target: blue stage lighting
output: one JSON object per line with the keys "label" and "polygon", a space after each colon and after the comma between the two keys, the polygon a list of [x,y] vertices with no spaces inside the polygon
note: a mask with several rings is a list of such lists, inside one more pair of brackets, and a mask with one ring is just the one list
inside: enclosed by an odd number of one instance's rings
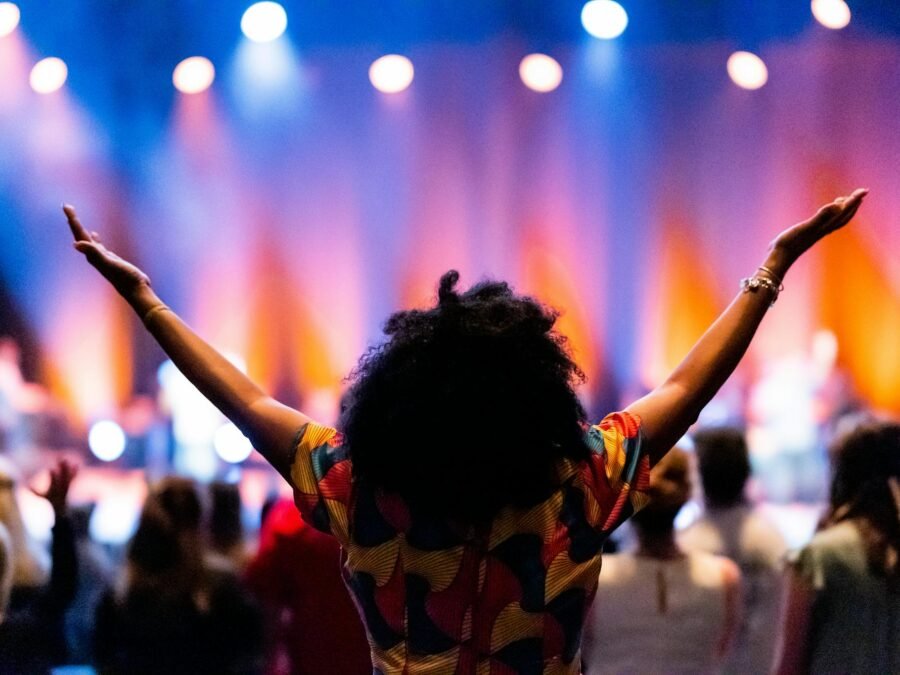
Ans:
{"label": "blue stage lighting", "polygon": [[628,21],[628,15],[623,6],[612,0],[592,0],[583,6],[581,14],[581,21],[586,31],[594,37],[602,39],[613,39],[621,35],[627,27]]}
{"label": "blue stage lighting", "polygon": [[173,71],[173,84],[181,93],[192,94],[199,93],[209,88],[213,83],[215,76],[215,69],[212,63],[204,57],[196,56],[182,60]]}
{"label": "blue stage lighting", "polygon": [[763,60],[755,54],[745,51],[737,51],[730,56],[727,62],[727,71],[733,82],[741,88],[752,90],[758,89],[766,84],[768,77],[768,70]]}
{"label": "blue stage lighting", "polygon": [[68,70],[65,62],[56,57],[48,57],[36,63],[31,72],[30,77],[30,83],[33,90],[38,93],[43,94],[48,94],[59,90],[64,84],[67,78]]}
{"label": "blue stage lighting", "polygon": [[414,79],[414,67],[411,61],[405,56],[394,54],[390,54],[379,58],[371,64],[369,71],[370,81],[375,88],[384,93],[398,93],[408,88]]}
{"label": "blue stage lighting", "polygon": [[244,13],[241,20],[241,30],[246,37],[255,42],[267,42],[274,41],[283,34],[287,26],[287,14],[283,7],[275,2],[265,1],[252,4]]}
{"label": "blue stage lighting", "polygon": [[524,57],[520,64],[519,71],[522,81],[528,88],[541,93],[553,91],[559,86],[563,78],[563,71],[561,65],[554,59],[548,55],[535,53]]}
{"label": "blue stage lighting", "polygon": [[828,28],[836,30],[846,27],[850,23],[851,17],[851,10],[844,0],[812,0],[811,5],[811,11],[819,23]]}
{"label": "blue stage lighting", "polygon": [[20,10],[13,2],[0,2],[0,37],[4,37],[12,33],[18,25],[20,20]]}

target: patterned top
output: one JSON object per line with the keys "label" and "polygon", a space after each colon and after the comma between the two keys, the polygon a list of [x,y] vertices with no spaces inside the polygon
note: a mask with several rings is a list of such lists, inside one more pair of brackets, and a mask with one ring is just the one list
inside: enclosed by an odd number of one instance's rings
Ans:
{"label": "patterned top", "polygon": [[558,464],[560,486],[546,501],[528,509],[506,507],[481,531],[412,513],[398,495],[356,485],[351,479],[351,460],[339,432],[311,422],[300,429],[291,473],[296,504],[306,520],[318,529],[333,534],[342,546],[343,576],[366,626],[375,673],[459,673],[483,675],[579,674],[582,626],[597,586],[603,544],[613,529],[646,503],[650,461],[641,450],[640,419],[625,412],[608,415],[599,425],[586,428],[586,440],[594,455],[584,463],[563,459]]}

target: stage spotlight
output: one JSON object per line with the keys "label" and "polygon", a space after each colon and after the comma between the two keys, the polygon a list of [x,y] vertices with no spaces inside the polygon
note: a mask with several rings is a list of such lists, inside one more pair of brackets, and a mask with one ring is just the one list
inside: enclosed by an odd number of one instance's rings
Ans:
{"label": "stage spotlight", "polygon": [[0,2],[0,38],[4,37],[12,33],[18,25],[20,20],[20,10],[13,2]]}
{"label": "stage spotlight", "polygon": [[235,464],[240,463],[247,459],[250,455],[253,449],[250,442],[235,425],[231,423],[227,423],[219,428],[216,432],[213,441],[216,452],[221,459],[229,463]]}
{"label": "stage spotlight", "polygon": [[126,443],[126,437],[121,427],[116,423],[109,420],[103,420],[94,424],[89,431],[88,442],[91,452],[100,460],[108,462],[118,459],[124,451]]}
{"label": "stage spotlight", "polygon": [[283,34],[287,26],[287,14],[283,7],[275,2],[266,1],[256,3],[250,6],[244,13],[241,20],[241,29],[244,35],[250,40],[263,43],[273,41]]}
{"label": "stage spotlight", "polygon": [[67,78],[67,66],[61,59],[54,57],[48,57],[35,64],[31,71],[30,78],[30,85],[35,92],[42,94],[48,94],[56,91],[62,87]]}
{"label": "stage spotlight", "polygon": [[519,70],[520,77],[526,86],[535,91],[543,93],[552,91],[560,85],[563,77],[563,72],[559,63],[550,56],[535,53],[524,57],[520,63]]}
{"label": "stage spotlight", "polygon": [[827,28],[834,29],[841,29],[845,27],[850,23],[851,17],[851,10],[844,0],[812,0],[811,5],[812,12],[817,21]]}
{"label": "stage spotlight", "polygon": [[215,76],[215,69],[212,63],[204,57],[196,56],[182,60],[173,71],[173,84],[181,93],[190,94],[199,93],[209,88],[214,80]]}
{"label": "stage spotlight", "polygon": [[381,57],[372,63],[369,70],[369,77],[372,84],[376,89],[384,93],[398,93],[409,87],[414,77],[414,68],[412,63],[406,56],[392,54]]}
{"label": "stage spotlight", "polygon": [[621,35],[627,27],[628,21],[628,15],[623,6],[612,0],[592,0],[583,6],[581,14],[581,20],[584,28],[592,36],[602,39],[613,39]]}
{"label": "stage spotlight", "polygon": [[752,90],[758,89],[767,83],[768,75],[767,67],[760,57],[752,53],[744,51],[739,51],[732,54],[727,61],[727,71],[733,82],[741,88]]}

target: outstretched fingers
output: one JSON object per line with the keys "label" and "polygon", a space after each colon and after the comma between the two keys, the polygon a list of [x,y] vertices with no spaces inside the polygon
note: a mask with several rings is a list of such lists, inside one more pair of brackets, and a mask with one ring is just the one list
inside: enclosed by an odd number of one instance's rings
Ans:
{"label": "outstretched fingers", "polygon": [[92,236],[80,222],[73,206],[65,204],[63,210],[66,216],[71,231],[76,242],[92,242],[93,240]]}
{"label": "outstretched fingers", "polygon": [[829,232],[840,228],[849,223],[859,209],[864,198],[869,192],[865,189],[857,189],[848,197],[843,199],[840,205],[841,210],[828,225]]}
{"label": "outstretched fingers", "polygon": [[105,249],[102,245],[92,241],[76,241],[74,244],[75,249],[84,255],[90,264],[98,268],[108,257]]}
{"label": "outstretched fingers", "polygon": [[812,218],[805,222],[811,225],[824,228],[831,231],[844,225],[852,218],[868,191],[864,189],[857,189],[847,197],[839,197],[832,202],[821,207]]}

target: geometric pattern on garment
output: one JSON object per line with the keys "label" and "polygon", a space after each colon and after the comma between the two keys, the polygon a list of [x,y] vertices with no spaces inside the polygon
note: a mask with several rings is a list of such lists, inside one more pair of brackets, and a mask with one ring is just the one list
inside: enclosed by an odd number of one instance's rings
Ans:
{"label": "geometric pattern on garment", "polygon": [[412,512],[401,497],[353,481],[350,453],[336,430],[309,422],[298,433],[291,473],[295,502],[305,519],[320,530],[333,534],[343,547],[343,574],[366,627],[377,673],[578,673],[582,625],[599,576],[602,545],[615,528],[648,500],[649,462],[642,450],[640,419],[628,413],[615,413],[585,430],[585,442],[593,452],[586,461],[560,460],[556,468],[560,487],[543,502],[528,508],[505,507],[482,532]]}

